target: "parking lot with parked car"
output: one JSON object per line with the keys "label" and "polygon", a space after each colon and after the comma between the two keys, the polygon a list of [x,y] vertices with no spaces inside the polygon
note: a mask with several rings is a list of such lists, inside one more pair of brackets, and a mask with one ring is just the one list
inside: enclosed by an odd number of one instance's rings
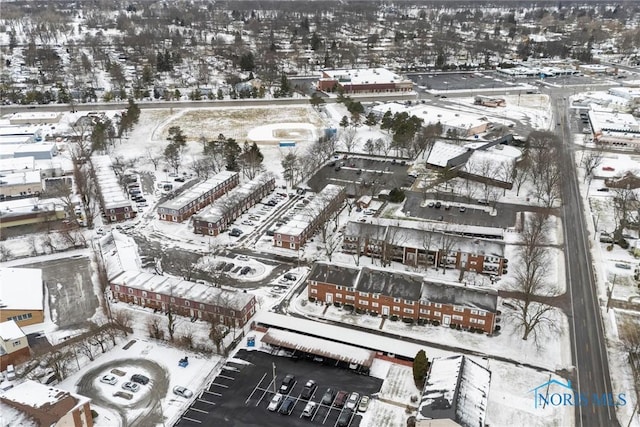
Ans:
{"label": "parking lot with parked car", "polygon": [[[266,427],[309,426],[355,427],[359,426],[362,416],[360,410],[366,410],[367,404],[359,405],[363,397],[368,397],[380,390],[382,383],[380,379],[358,374],[348,369],[339,368],[310,360],[276,356],[261,352],[240,351],[237,356],[226,364],[221,372],[183,415],[175,426],[200,426],[204,425],[231,426],[259,425]],[[276,377],[274,382],[274,364]]]}

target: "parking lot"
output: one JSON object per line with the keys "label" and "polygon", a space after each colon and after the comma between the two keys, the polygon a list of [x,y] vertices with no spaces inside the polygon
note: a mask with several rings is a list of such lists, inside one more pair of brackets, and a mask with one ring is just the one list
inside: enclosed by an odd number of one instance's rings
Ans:
{"label": "parking lot", "polygon": [[385,189],[390,190],[394,188],[409,187],[415,179],[407,175],[408,165],[404,161],[381,160],[353,157],[345,158],[341,157],[333,160],[323,167],[313,176],[309,179],[308,184],[312,191],[318,192],[328,183],[345,186],[348,195],[374,195]]}
{"label": "parking lot", "polygon": [[[299,397],[307,380],[312,379],[317,382],[318,387],[310,399],[319,403],[328,386],[335,391],[357,392],[362,396],[368,396],[379,391],[383,380],[358,374],[348,369],[339,368],[310,360],[276,356],[256,351],[250,352],[242,351],[235,357],[250,363],[245,364],[235,359],[227,363],[220,374],[206,390],[202,392],[176,425],[181,426],[246,426],[275,427],[298,426],[336,426],[343,409],[333,405],[320,405],[311,419],[302,417],[302,412],[307,402]],[[295,375],[295,382],[288,395],[295,400],[291,415],[283,415],[267,409],[274,394],[274,367],[276,376],[275,385],[278,389],[287,373]],[[362,416],[355,412],[348,425],[352,427],[358,427]]]}

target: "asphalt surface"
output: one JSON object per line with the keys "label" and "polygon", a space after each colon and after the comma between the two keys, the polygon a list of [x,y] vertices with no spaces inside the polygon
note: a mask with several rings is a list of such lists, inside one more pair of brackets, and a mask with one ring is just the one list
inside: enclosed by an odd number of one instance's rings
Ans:
{"label": "asphalt surface", "polygon": [[[590,397],[594,394],[601,396],[612,391],[614,396],[627,390],[612,390],[600,307],[589,248],[588,235],[583,214],[583,202],[579,192],[578,181],[573,155],[573,148],[569,119],[567,98],[555,92],[551,102],[560,125],[558,129],[563,141],[560,164],[575,166],[566,168],[566,173],[562,183],[564,217],[563,221],[565,246],[565,267],[567,274],[568,288],[572,305],[570,325],[575,371],[578,380],[574,382],[575,393],[583,393]],[[576,426],[618,426],[615,407],[594,405],[591,400],[587,406],[576,405]]]}
{"label": "asphalt surface", "polygon": [[[307,360],[297,360],[287,357],[280,357],[257,351],[250,352],[240,351],[235,357],[251,362],[251,366],[228,362],[222,372],[183,415],[176,425],[180,427],[212,426],[229,427],[273,427],[334,426],[339,416],[341,408],[321,406],[312,420],[300,418],[307,401],[297,399],[292,413],[288,416],[268,411],[267,407],[273,394],[273,363],[276,368],[276,386],[279,387],[284,376],[290,373],[296,375],[296,383],[289,395],[298,398],[306,381],[311,378],[317,382],[318,387],[311,400],[319,402],[328,386],[336,390],[355,391],[363,395],[370,395],[381,390],[382,380],[367,376],[359,375],[347,369],[338,368]],[[357,414],[351,421],[350,427],[358,427],[361,417]]]}
{"label": "asphalt surface", "polygon": [[[137,359],[123,359],[107,362],[88,371],[79,381],[77,385],[77,392],[82,395],[91,398],[93,402],[100,406],[108,408],[120,414],[122,427],[150,426],[163,421],[162,411],[160,407],[160,400],[167,395],[169,384],[168,372],[158,364],[149,360],[135,358]],[[142,387],[137,393],[145,393],[142,399],[131,404],[119,397],[105,397],[94,385],[95,380],[113,369],[120,369],[123,365],[140,367],[151,373],[149,384]],[[119,379],[118,384],[113,386],[113,391],[122,391],[121,386],[126,378],[127,382],[135,372],[128,371],[125,376]],[[142,408],[148,409],[142,412],[133,420],[127,419],[127,413]],[[118,424],[114,420],[114,425]]]}

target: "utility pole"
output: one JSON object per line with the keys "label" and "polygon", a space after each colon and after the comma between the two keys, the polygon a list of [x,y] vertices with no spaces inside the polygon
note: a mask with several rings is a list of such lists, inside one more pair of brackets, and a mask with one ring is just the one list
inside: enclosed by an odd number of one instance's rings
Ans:
{"label": "utility pole", "polygon": [[608,313],[610,306],[611,298],[612,300],[613,291],[615,287],[616,281],[616,276],[614,273],[614,277],[613,277],[611,289],[608,291],[608,295],[607,306],[606,305],[607,311],[606,309],[607,313]]}
{"label": "utility pole", "polygon": [[275,362],[272,362],[273,374],[273,390],[275,394],[276,392],[276,366]]}

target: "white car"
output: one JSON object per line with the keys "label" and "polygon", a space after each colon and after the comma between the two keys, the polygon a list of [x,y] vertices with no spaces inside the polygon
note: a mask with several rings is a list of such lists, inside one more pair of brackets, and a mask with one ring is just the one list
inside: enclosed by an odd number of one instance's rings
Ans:
{"label": "white car", "polygon": [[103,227],[99,227],[96,229],[96,233],[99,235],[104,235],[105,233],[105,231]]}
{"label": "white car", "polygon": [[245,255],[238,255],[236,258],[239,260],[244,261],[248,261],[249,259],[249,257]]}
{"label": "white car", "polygon": [[251,221],[247,220],[244,220],[240,223],[243,225],[252,226],[255,224]]}
{"label": "white car", "polygon": [[173,388],[173,393],[179,396],[186,398],[190,398],[194,395],[193,394],[190,390],[184,387],[178,386],[177,386]]}
{"label": "white car", "polygon": [[100,378],[100,382],[112,385],[114,385],[118,382],[117,378],[113,375],[108,374],[106,375],[105,375]]}
{"label": "white car", "polygon": [[125,382],[122,386],[123,389],[129,391],[136,393],[135,392],[139,391],[140,387],[140,385],[136,383],[132,382]]}
{"label": "white car", "polygon": [[350,409],[355,411],[357,409],[360,399],[360,394],[356,392],[352,392],[349,396],[345,405],[346,408]]}
{"label": "white car", "polygon": [[283,395],[279,393],[276,393],[271,400],[267,409],[273,412],[277,411],[278,408],[282,402],[283,398]]}
{"label": "white car", "polygon": [[306,405],[302,413],[303,418],[304,417],[309,418],[313,417],[314,414],[318,407],[318,403],[311,401],[306,404]]}

